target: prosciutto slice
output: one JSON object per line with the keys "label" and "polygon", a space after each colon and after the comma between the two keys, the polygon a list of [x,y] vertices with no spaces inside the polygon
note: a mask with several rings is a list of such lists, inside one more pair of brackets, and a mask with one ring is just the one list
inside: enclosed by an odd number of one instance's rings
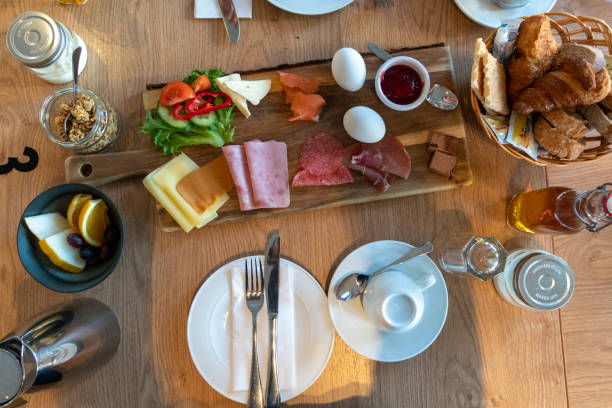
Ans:
{"label": "prosciutto slice", "polygon": [[373,186],[381,191],[387,191],[396,176],[387,172],[383,172],[378,170],[361,164],[351,163],[351,159],[353,156],[353,151],[358,149],[360,145],[356,145],[351,148],[346,149],[343,159],[343,163],[347,168],[361,173]]}
{"label": "prosciutto slice", "polygon": [[350,164],[355,165],[361,165],[380,171],[378,172],[394,174],[405,179],[409,176],[411,169],[411,159],[398,139],[392,136],[387,135],[377,143],[362,143],[352,150],[352,156],[350,160]]}

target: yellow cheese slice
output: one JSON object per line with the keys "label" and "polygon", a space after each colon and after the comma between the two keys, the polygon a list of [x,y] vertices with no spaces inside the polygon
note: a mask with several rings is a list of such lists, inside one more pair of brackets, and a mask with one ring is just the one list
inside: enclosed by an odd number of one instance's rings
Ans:
{"label": "yellow cheese slice", "polygon": [[223,196],[234,187],[233,180],[224,155],[221,155],[206,165],[190,173],[179,181],[176,187],[177,192],[200,214],[207,210],[216,203],[219,197]]}
{"label": "yellow cheese slice", "polygon": [[183,153],[159,168],[152,178],[157,185],[167,194],[178,207],[183,215],[187,218],[192,225],[197,226],[210,216],[211,212],[207,211],[199,213],[177,192],[176,187],[180,180],[190,173],[200,168],[196,163]]}
{"label": "yellow cheese slice", "polygon": [[229,199],[230,198],[228,194],[225,194],[219,197],[218,197],[214,204],[210,206],[206,212],[207,214],[212,213],[212,214],[199,225],[198,224],[197,228],[200,228],[208,223],[218,217],[217,210],[222,207]]}
{"label": "yellow cheese slice", "polygon": [[173,218],[182,229],[187,233],[194,228],[194,225],[190,223],[188,219],[182,213],[178,207],[174,202],[155,182],[153,178],[159,170],[158,168],[148,175],[143,181],[145,187],[154,197],[160,204]]}

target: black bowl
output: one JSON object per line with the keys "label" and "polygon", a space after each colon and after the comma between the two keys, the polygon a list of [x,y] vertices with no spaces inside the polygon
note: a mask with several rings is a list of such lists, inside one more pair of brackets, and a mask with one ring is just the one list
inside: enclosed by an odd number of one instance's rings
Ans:
{"label": "black bowl", "polygon": [[[37,281],[44,286],[54,291],[68,293],[79,292],[95,286],[107,278],[119,262],[124,242],[124,232],[122,220],[117,209],[110,199],[101,191],[88,185],[72,183],[57,186],[45,191],[36,197],[26,208],[21,217],[17,233],[17,246],[20,259],[27,272]],[[56,211],[65,216],[68,206],[74,195],[79,193],[91,194],[95,198],[103,199],[109,210],[109,216],[112,223],[119,231],[120,235],[112,258],[94,266],[88,266],[81,272],[77,274],[65,271],[51,263],[47,256],[41,250],[37,239],[29,230],[23,218]]]}

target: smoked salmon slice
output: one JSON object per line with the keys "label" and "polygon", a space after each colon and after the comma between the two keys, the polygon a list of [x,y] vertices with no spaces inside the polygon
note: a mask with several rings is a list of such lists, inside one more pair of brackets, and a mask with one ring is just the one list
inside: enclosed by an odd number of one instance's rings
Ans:
{"label": "smoked salmon slice", "polygon": [[324,98],[317,94],[305,94],[301,92],[297,92],[289,109],[292,111],[293,115],[288,118],[289,121],[302,120],[319,122],[319,115],[325,103]]}
{"label": "smoked salmon slice", "polygon": [[279,72],[279,77],[282,86],[286,93],[288,88],[296,88],[306,94],[312,94],[317,93],[319,89],[319,85],[318,81],[308,77],[300,75],[282,72]]}

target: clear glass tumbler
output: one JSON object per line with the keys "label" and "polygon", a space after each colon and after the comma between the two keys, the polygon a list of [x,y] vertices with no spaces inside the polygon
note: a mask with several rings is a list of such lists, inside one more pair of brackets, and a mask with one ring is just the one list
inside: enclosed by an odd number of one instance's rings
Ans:
{"label": "clear glass tumbler", "polygon": [[477,236],[470,234],[455,234],[450,237],[442,247],[439,260],[439,265],[445,272],[463,277],[468,277],[484,281],[489,280],[504,270],[507,253],[503,246],[495,237],[487,236]]}

